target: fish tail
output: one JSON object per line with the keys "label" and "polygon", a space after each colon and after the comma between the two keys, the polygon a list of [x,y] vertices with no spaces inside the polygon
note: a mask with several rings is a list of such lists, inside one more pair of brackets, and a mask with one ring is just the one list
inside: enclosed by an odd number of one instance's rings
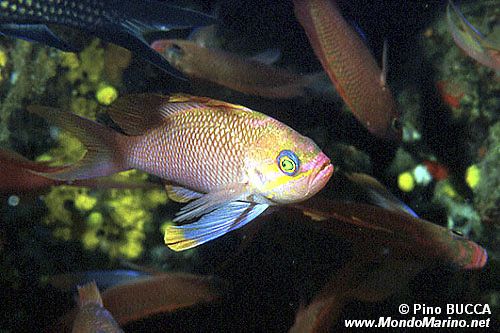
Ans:
{"label": "fish tail", "polygon": [[101,306],[103,306],[103,302],[99,291],[95,282],[96,281],[92,281],[92,282],[86,284],[82,286],[77,286],[79,298],[79,303],[80,307],[81,307],[88,304],[95,304]]}
{"label": "fish tail", "polygon": [[74,164],[66,167],[59,171],[41,174],[47,177],[60,180],[70,180],[85,179],[110,175],[114,173],[129,169],[125,159],[125,149],[127,141],[127,137],[108,128],[100,124],[84,118],[72,113],[53,108],[41,106],[29,106],[28,111],[36,114],[44,118],[51,123],[67,131],[76,137],[83,143],[87,150],[83,158]]}

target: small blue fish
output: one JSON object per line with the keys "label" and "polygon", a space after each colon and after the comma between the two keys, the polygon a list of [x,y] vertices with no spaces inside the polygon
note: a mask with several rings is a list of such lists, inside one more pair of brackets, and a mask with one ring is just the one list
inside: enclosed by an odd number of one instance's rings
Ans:
{"label": "small blue fish", "polygon": [[114,43],[133,52],[159,68],[175,76],[180,76],[159,53],[150,48],[143,35],[148,32],[162,31],[214,24],[214,17],[188,9],[177,7],[161,1],[127,0],[56,0],[0,0],[0,34],[42,43],[66,51],[76,52],[78,48],[63,39],[50,29],[48,25],[56,25],[79,29],[92,34],[108,42]]}

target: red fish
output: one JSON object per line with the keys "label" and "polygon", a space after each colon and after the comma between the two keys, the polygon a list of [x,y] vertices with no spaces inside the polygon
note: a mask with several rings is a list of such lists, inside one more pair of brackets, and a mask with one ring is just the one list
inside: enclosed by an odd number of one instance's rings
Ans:
{"label": "red fish", "polygon": [[[317,196],[299,205],[294,205],[305,214],[317,221],[315,225],[353,243],[353,253],[348,263],[337,271],[313,299],[307,307],[302,307],[297,314],[295,324],[288,332],[312,333],[329,331],[341,315],[344,305],[353,300],[364,302],[378,302],[407,287],[408,282],[424,269],[436,263],[455,266],[461,269],[481,269],[487,262],[487,252],[475,243],[460,236],[447,229],[415,217],[403,211],[396,211],[394,205],[390,210],[366,204],[335,201]],[[287,217],[295,220],[301,220],[295,215]]]}
{"label": "red fish", "polygon": [[[390,210],[375,206],[366,204],[338,201],[321,198],[317,196],[303,203],[294,205],[307,215],[311,216],[325,229],[349,238],[355,237],[357,241],[368,239],[379,244],[383,244],[394,251],[396,251],[405,258],[415,258],[421,261],[427,261],[440,262],[458,267],[462,269],[481,269],[486,264],[488,256],[485,249],[455,232],[425,220],[417,218],[406,212]],[[338,220],[357,228],[355,233],[343,224],[339,226]]]}
{"label": "red fish", "polygon": [[380,138],[397,141],[401,140],[400,116],[393,96],[385,81],[385,69],[381,70],[370,52],[358,35],[347,23],[340,13],[334,1],[324,0],[294,0],[295,14],[305,31],[316,55],[339,93],[354,115],[371,133]]}

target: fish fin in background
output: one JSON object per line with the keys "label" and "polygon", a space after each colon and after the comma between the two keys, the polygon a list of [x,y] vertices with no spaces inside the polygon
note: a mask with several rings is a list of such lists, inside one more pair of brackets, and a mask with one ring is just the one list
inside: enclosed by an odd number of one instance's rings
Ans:
{"label": "fish fin in background", "polygon": [[315,73],[305,74],[303,79],[304,87],[308,93],[312,95],[317,98],[326,98],[329,100],[335,100],[342,101],[334,86],[325,72],[321,71]]}
{"label": "fish fin in background", "polygon": [[59,274],[47,277],[47,283],[56,288],[63,291],[71,291],[77,285],[85,285],[91,283],[96,284],[99,290],[104,290],[121,284],[128,283],[141,279],[146,279],[151,277],[151,274],[135,270],[122,270],[104,270],[88,271]]}
{"label": "fish fin in background", "polygon": [[81,49],[77,47],[59,37],[44,24],[0,24],[0,34],[4,34],[4,35],[22,39],[31,42],[37,42],[68,52],[77,52]]}
{"label": "fish fin in background", "polygon": [[220,298],[227,288],[225,282],[216,278],[207,276],[201,276],[183,273],[162,273],[154,276],[146,280],[139,280],[111,288],[102,293],[102,297],[107,309],[113,314],[117,322],[123,325],[129,322],[137,320],[161,313],[170,313],[182,308],[186,308],[201,303],[208,303]]}
{"label": "fish fin in background", "polygon": [[103,306],[103,304],[101,296],[96,284],[94,280],[82,286],[77,286],[79,298],[79,306],[83,306],[87,304],[96,304],[100,306]]}
{"label": "fish fin in background", "polygon": [[265,211],[269,206],[266,204],[256,204],[248,202],[237,201],[233,201],[219,207],[207,214],[203,216],[197,221],[191,224],[179,225],[172,224],[167,227],[165,233],[165,242],[168,247],[175,251],[182,251],[202,244],[219,237],[233,230],[240,228],[254,219]]}
{"label": "fish fin in background", "polygon": [[184,206],[176,215],[173,222],[179,222],[193,219],[199,216],[209,213],[214,210],[226,205],[229,202],[244,199],[247,193],[247,184],[235,183],[233,184],[229,184],[219,189],[206,194]]}
{"label": "fish fin in background", "polygon": [[[447,7],[447,20],[448,28],[456,44],[469,56],[483,65],[500,72],[500,42],[498,41],[494,42],[489,40],[485,37],[469,22],[467,20],[454,3],[450,0]],[[458,18],[458,26],[454,21],[452,13]]]}
{"label": "fish fin in background", "polygon": [[273,49],[267,49],[251,57],[250,59],[268,65],[272,65],[279,61],[281,57],[281,52],[280,50],[276,48],[271,48]]}
{"label": "fish fin in background", "polygon": [[194,42],[198,45],[202,47],[209,48],[213,48],[217,49],[221,47],[221,42],[217,35],[217,25],[210,25],[208,26],[204,26],[193,29],[187,39]]}
{"label": "fish fin in background", "polygon": [[66,130],[77,138],[83,143],[87,150],[83,158],[74,164],[56,172],[40,173],[49,178],[61,180],[74,180],[91,178],[110,175],[114,173],[127,170],[123,157],[120,153],[121,147],[125,145],[124,136],[100,124],[81,117],[73,113],[54,108],[33,105],[28,107],[28,111],[44,118],[52,124]]}
{"label": "fish fin in background", "polygon": [[182,203],[186,203],[192,200],[202,198],[203,194],[183,187],[179,186],[172,185],[167,183],[165,186],[168,198],[176,202]]}
{"label": "fish fin in background", "polygon": [[345,175],[351,181],[361,186],[365,190],[366,190],[369,197],[373,202],[377,206],[396,212],[403,212],[409,214],[414,217],[418,218],[418,215],[409,207],[403,202],[395,196],[386,188],[379,182],[374,178],[366,174],[360,173],[353,173]]}
{"label": "fish fin in background", "polygon": [[106,332],[123,333],[123,332],[112,315],[103,305],[101,295],[94,281],[83,286],[78,286],[79,302],[79,308],[73,323],[72,332],[78,333],[81,332]]}
{"label": "fish fin in background", "polygon": [[383,89],[387,86],[388,64],[388,44],[387,39],[384,39],[383,47],[382,60],[382,70],[380,76],[380,83]]}

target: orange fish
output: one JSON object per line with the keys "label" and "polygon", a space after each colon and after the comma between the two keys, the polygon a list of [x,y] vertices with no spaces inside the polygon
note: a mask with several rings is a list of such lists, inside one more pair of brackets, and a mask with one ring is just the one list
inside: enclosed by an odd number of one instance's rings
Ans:
{"label": "orange fish", "polygon": [[322,189],[332,175],[333,169],[329,159],[311,139],[303,136],[284,124],[270,117],[245,107],[207,98],[181,95],[167,97],[153,94],[140,94],[123,97],[115,102],[108,112],[113,120],[122,128],[126,135],[71,113],[45,107],[33,106],[28,109],[70,132],[81,140],[88,150],[83,159],[61,171],[42,174],[47,177],[62,180],[84,179],[107,175],[127,169],[136,168],[163,178],[167,184],[167,191],[170,198],[179,202],[191,202],[184,206],[173,221],[177,222],[196,221],[190,224],[168,226],[165,235],[166,245],[175,250],[182,250],[202,244],[248,223],[264,212],[268,207],[306,200]]}
{"label": "orange fish", "polygon": [[228,52],[219,49],[204,47],[193,41],[185,40],[158,40],[151,45],[153,49],[161,53],[170,64],[179,71],[193,79],[198,79],[215,83],[243,93],[270,98],[290,98],[304,96],[308,87],[312,86],[313,82],[318,79],[319,75],[302,75],[264,63],[253,58],[244,57]]}
{"label": "orange fish", "polygon": [[[340,13],[334,1],[324,0],[294,0],[295,15],[304,29],[316,55],[339,93],[354,115],[371,133],[378,137],[389,140],[400,141],[402,132],[399,114],[395,100],[386,82],[385,65],[384,70],[380,69],[371,53],[355,31],[349,26]],[[386,57],[384,56],[384,65]]]}

